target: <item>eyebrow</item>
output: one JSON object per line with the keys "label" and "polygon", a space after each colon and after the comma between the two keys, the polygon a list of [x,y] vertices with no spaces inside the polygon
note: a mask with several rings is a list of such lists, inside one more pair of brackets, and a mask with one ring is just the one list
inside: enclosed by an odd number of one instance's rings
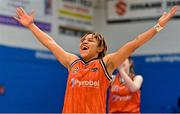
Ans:
{"label": "eyebrow", "polygon": [[96,38],[92,37],[88,37],[90,38],[82,38],[82,40],[86,40],[84,39],[89,40],[94,40]]}

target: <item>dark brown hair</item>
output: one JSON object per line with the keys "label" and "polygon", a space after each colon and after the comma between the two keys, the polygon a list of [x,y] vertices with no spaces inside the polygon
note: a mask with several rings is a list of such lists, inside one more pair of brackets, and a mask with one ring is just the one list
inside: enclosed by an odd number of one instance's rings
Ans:
{"label": "dark brown hair", "polygon": [[89,32],[87,33],[81,37],[81,40],[85,38],[87,35],[92,34],[93,38],[97,38],[96,39],[98,42],[98,47],[103,47],[103,50],[99,53],[98,58],[100,58],[100,59],[104,57],[106,53],[107,49],[107,47],[104,37],[100,34],[96,32]]}
{"label": "dark brown hair", "polygon": [[130,68],[130,73],[135,75],[134,66],[134,64],[131,56],[129,56],[128,59],[131,65]]}

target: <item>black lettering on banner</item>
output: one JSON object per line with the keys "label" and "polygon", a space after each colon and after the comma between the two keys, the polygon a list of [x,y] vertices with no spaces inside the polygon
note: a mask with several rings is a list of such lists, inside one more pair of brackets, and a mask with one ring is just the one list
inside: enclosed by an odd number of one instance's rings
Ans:
{"label": "black lettering on banner", "polygon": [[151,3],[137,4],[133,4],[130,6],[130,10],[138,10],[147,9],[160,8],[162,7],[162,2],[153,2],[155,3]]}
{"label": "black lettering on banner", "polygon": [[63,2],[72,2],[73,4],[76,3],[80,4],[86,7],[92,7],[93,5],[92,1],[88,0],[90,1],[86,0],[63,0]]}
{"label": "black lettering on banner", "polygon": [[59,33],[65,35],[73,36],[77,37],[81,37],[83,35],[88,32],[89,32],[91,31],[81,30],[77,28],[74,28],[62,26],[59,26]]}

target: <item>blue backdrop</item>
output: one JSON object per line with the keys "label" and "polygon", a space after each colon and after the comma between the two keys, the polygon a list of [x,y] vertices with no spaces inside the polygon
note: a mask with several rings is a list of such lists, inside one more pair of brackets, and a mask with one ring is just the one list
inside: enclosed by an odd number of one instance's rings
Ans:
{"label": "blue backdrop", "polygon": [[[40,113],[51,112],[56,113],[61,112],[62,109],[67,76],[67,71],[54,57],[51,53],[44,51],[26,50],[28,49],[13,48],[5,46],[0,46],[0,53],[1,51],[0,60],[0,85],[3,85],[5,89],[5,93],[2,95],[0,95],[0,112],[26,112],[30,113],[35,112],[42,112]],[[141,112],[172,112],[176,105],[178,96],[180,96],[180,77],[179,73],[180,63],[180,54],[166,54],[162,55],[154,55],[138,56],[134,56],[133,59],[135,63],[135,70],[137,74],[141,74],[144,78],[142,89]]]}
{"label": "blue backdrop", "polygon": [[163,54],[159,55],[155,55],[137,56],[133,57],[135,64],[135,69],[137,73],[142,75],[144,79],[143,85],[141,90],[142,90],[141,108],[141,112],[157,112],[155,113],[166,112],[168,113],[172,112],[177,105],[177,100],[180,95],[180,77],[179,73],[180,67],[180,54]]}
{"label": "blue backdrop", "polygon": [[0,96],[0,112],[60,112],[62,108],[63,104],[64,92],[65,90],[67,73],[66,69],[56,61],[50,53],[43,51],[25,50],[27,49],[12,48],[4,46],[0,46],[0,50],[1,54],[0,59],[0,84],[4,86],[5,88],[5,94]]}

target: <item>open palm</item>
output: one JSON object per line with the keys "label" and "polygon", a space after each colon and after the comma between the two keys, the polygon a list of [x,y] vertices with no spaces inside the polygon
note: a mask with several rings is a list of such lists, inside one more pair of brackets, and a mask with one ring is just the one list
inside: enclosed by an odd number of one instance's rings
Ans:
{"label": "open palm", "polygon": [[164,12],[163,14],[158,21],[158,22],[162,27],[166,25],[166,24],[175,14],[178,10],[180,8],[177,6],[175,6],[171,8],[169,12]]}
{"label": "open palm", "polygon": [[16,13],[18,17],[14,17],[17,21],[23,25],[23,26],[28,27],[33,23],[34,16],[34,12],[32,12],[29,14],[26,13],[23,8],[17,8],[16,11]]}

